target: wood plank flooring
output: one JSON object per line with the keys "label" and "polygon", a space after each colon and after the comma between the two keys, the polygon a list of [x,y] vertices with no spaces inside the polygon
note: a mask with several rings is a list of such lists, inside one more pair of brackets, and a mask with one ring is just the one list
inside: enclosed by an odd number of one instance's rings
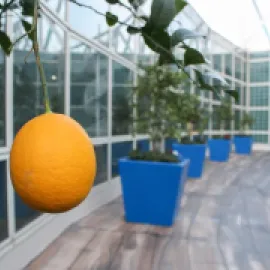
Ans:
{"label": "wood plank flooring", "polygon": [[40,255],[27,266],[24,270],[139,270],[253,270],[270,269],[270,153],[256,152],[250,157],[232,155],[229,163],[217,163],[207,162],[203,178],[199,180],[189,180],[186,185],[181,209],[174,227],[167,228],[125,223],[123,219],[123,211],[121,198],[114,201],[102,207],[90,215],[71,226]]}

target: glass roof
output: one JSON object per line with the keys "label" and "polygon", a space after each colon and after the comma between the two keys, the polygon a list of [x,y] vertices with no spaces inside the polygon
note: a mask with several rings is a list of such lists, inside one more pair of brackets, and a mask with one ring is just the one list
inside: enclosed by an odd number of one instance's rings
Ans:
{"label": "glass roof", "polygon": [[236,45],[251,51],[259,51],[270,50],[270,0],[202,0],[189,0],[190,5],[195,9],[202,18],[210,27],[213,30],[226,38]]}

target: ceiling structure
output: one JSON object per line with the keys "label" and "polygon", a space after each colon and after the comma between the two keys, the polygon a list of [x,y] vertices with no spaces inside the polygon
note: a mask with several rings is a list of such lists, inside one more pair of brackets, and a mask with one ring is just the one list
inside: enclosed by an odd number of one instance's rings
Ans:
{"label": "ceiling structure", "polygon": [[270,0],[203,0],[205,1],[197,0],[189,0],[189,2],[211,28],[238,46],[242,47],[244,49],[252,51],[259,51],[270,50]]}

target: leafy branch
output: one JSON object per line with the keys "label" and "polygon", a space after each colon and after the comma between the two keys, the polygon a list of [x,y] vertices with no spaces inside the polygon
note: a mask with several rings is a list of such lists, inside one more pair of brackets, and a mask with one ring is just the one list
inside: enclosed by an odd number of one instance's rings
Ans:
{"label": "leafy branch", "polygon": [[[112,26],[118,23],[127,27],[127,32],[131,35],[136,34],[140,34],[148,47],[159,56],[158,64],[162,66],[174,64],[180,70],[188,76],[191,82],[195,84],[200,89],[214,92],[218,95],[221,90],[238,100],[238,93],[235,91],[229,91],[222,83],[225,79],[210,72],[203,73],[195,66],[207,63],[202,53],[197,50],[186,45],[184,40],[191,39],[203,38],[202,35],[194,32],[182,27],[178,29],[170,35],[168,31],[168,27],[175,19],[178,14],[185,8],[187,4],[186,0],[152,0],[151,13],[149,16],[139,15],[138,11],[140,7],[145,1],[143,0],[129,0],[130,7],[120,0],[105,0],[109,5],[118,5],[124,8],[135,18],[140,20],[145,25],[138,27],[118,19],[118,16],[108,11],[104,13],[90,5],[82,3],[78,0],[68,0],[82,8],[86,8],[105,18],[108,25]],[[33,34],[37,31],[37,18],[34,18],[35,12],[35,5],[37,2],[37,10],[40,8],[37,0],[4,0],[4,4],[0,4],[0,23],[3,15],[10,10],[18,10],[21,14],[20,19],[25,30],[24,34],[12,42],[7,34],[1,30],[1,23],[0,26],[0,46],[8,56],[16,44],[20,42],[23,38],[27,37],[34,42],[35,35]],[[174,49],[178,46],[184,50],[184,60],[178,60],[174,54]],[[47,96],[47,91],[43,68],[38,67],[44,89],[44,96]],[[37,39],[30,52],[34,50],[38,66],[40,62],[38,51]],[[207,84],[207,81],[211,81],[211,79],[221,82],[219,86]],[[30,17],[36,19],[32,26],[23,18]],[[193,78],[185,68],[192,67],[196,78]],[[47,103],[47,110],[49,106]]]}

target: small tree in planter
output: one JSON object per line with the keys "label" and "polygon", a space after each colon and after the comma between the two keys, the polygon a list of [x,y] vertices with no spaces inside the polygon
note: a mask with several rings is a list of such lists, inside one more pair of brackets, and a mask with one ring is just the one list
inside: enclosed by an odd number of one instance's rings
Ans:
{"label": "small tree in planter", "polygon": [[[183,137],[177,137],[178,143],[173,144],[173,150],[177,152],[180,158],[184,157],[190,160],[190,163],[188,172],[188,176],[192,178],[197,178],[201,177],[203,169],[205,157],[205,153],[206,149],[205,142],[201,136],[193,137],[194,126],[198,127],[200,123],[203,119],[205,115],[205,111],[201,107],[199,98],[195,95],[187,93],[184,93],[176,95],[171,98],[174,100],[171,112],[172,115],[177,122],[171,127],[175,127],[177,133],[177,124],[180,123],[186,127],[186,131],[188,135]],[[201,126],[201,134],[203,132]]]}
{"label": "small tree in planter", "polygon": [[[208,141],[208,143],[210,154],[210,160],[213,161],[218,161],[223,162],[228,160],[229,159],[230,147],[230,134],[226,135],[213,136],[213,138]],[[220,129],[222,133],[225,129],[226,122],[230,122],[234,117],[232,109],[232,104],[230,100],[224,99],[223,99],[219,107],[217,107],[216,112],[217,118],[220,123]]]}
{"label": "small tree in planter", "polygon": [[152,147],[151,151],[144,152],[136,150],[131,152],[129,157],[119,159],[119,164],[126,221],[131,222],[152,224],[153,225],[170,226],[173,224],[179,200],[181,196],[188,169],[189,161],[184,159],[179,160],[175,155],[162,152],[162,140],[169,132],[168,127],[172,121],[168,116],[168,111],[170,107],[170,93],[179,87],[184,77],[181,73],[170,72],[167,68],[156,65],[143,68],[144,72],[138,77],[138,82],[133,92],[133,107],[137,110],[137,115],[134,119],[133,127],[134,131],[143,131],[149,134]]}
{"label": "small tree in planter", "polygon": [[235,151],[238,154],[243,154],[247,155],[251,153],[252,151],[252,145],[253,143],[252,136],[247,134],[247,131],[254,122],[254,120],[252,116],[246,112],[244,112],[240,123],[241,127],[241,130],[242,134],[236,135],[234,139]]}

